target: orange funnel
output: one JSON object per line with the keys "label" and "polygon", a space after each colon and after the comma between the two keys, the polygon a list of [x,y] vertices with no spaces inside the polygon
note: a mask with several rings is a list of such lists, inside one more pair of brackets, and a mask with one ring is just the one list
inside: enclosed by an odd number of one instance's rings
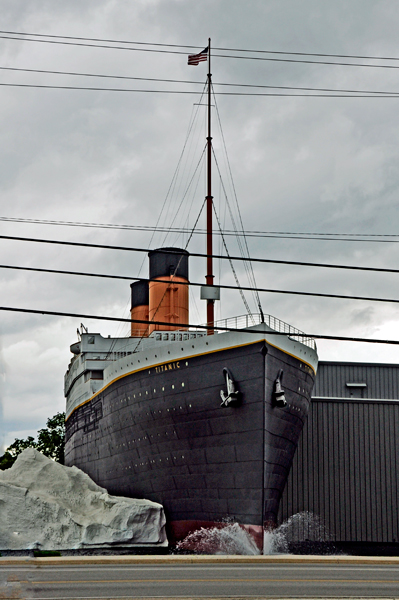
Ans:
{"label": "orange funnel", "polygon": [[[149,317],[149,289],[147,281],[138,281],[131,284],[131,319],[148,321]],[[140,337],[149,335],[148,328],[148,324],[131,322],[131,337]]]}
{"label": "orange funnel", "polygon": [[186,250],[174,248],[164,248],[149,252],[150,264],[149,303],[149,320],[166,322],[167,325],[149,325],[149,333],[155,330],[164,330],[188,329],[178,324],[189,322],[188,255]]}

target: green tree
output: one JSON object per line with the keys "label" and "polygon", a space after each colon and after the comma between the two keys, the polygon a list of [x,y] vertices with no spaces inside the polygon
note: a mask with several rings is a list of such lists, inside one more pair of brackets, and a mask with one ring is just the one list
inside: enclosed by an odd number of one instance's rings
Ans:
{"label": "green tree", "polygon": [[35,448],[43,454],[62,464],[64,463],[65,427],[65,413],[58,413],[47,420],[47,428],[40,429],[36,440],[31,436],[25,439],[20,439],[16,438],[14,442],[7,448],[5,453],[0,458],[0,469],[4,470],[11,467],[14,463],[18,455],[24,450],[31,447]]}
{"label": "green tree", "polygon": [[47,420],[47,428],[39,430],[36,448],[43,454],[64,465],[65,428],[65,413],[58,413]]}

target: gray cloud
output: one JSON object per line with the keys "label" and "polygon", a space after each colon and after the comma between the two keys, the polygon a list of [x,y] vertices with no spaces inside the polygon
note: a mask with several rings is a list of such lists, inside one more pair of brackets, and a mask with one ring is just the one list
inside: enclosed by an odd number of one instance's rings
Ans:
{"label": "gray cloud", "polygon": [[[12,217],[154,225],[161,209],[182,148],[196,96],[0,88],[0,189],[1,215]],[[246,229],[273,231],[312,231],[360,233],[397,233],[398,161],[397,99],[256,98],[218,96],[217,100]],[[195,4],[177,0],[122,2],[107,0],[65,2],[8,0],[2,5],[3,29],[54,34],[205,46],[210,35],[214,46],[328,53],[395,56],[397,51],[396,5],[395,1],[337,0],[332,4],[313,0],[238,1],[208,0]],[[62,383],[78,323],[73,320],[15,314],[1,314],[3,361],[7,363],[7,379],[1,391],[4,407],[3,432],[34,431],[64,405]],[[185,56],[71,47],[0,39],[0,66],[116,74],[133,76],[204,80],[207,67],[187,68]],[[128,283],[0,270],[4,305],[125,316],[129,300]],[[399,91],[397,70],[213,58],[213,81],[274,85]],[[263,310],[312,333],[364,336],[397,337],[396,306],[263,294]],[[399,245],[248,238],[251,255],[280,259],[397,267]],[[396,298],[399,290],[394,276],[255,265],[258,286]],[[138,276],[142,254],[86,250],[1,241],[4,263]],[[1,223],[2,233],[147,247],[151,236],[145,233]],[[319,342],[320,358],[398,361],[399,353],[395,348]],[[0,72],[0,82],[77,85],[96,85],[97,79]],[[168,215],[160,223],[168,226],[205,140],[201,136],[198,146],[189,146],[189,160],[181,171],[183,183],[172,196]],[[190,194],[175,223],[192,225],[205,192],[202,175],[196,195]],[[222,293],[221,314],[228,317],[245,312],[240,299],[228,291]],[[127,334],[128,327],[89,321],[89,327],[106,335]],[[168,85],[100,80],[100,86],[170,89]],[[191,260],[192,280],[202,281],[203,260]],[[193,315],[204,322],[204,308],[194,290]],[[214,194],[223,221],[225,210],[217,179]],[[222,148],[215,118],[214,143],[221,164]],[[204,251],[204,238],[195,235],[191,250]],[[221,282],[233,284],[233,276],[224,268]],[[247,285],[242,265],[236,265],[241,282]],[[161,245],[165,235],[156,234],[151,245]],[[182,239],[171,235],[166,242],[184,244]],[[234,241],[229,238],[230,253],[238,253]]]}

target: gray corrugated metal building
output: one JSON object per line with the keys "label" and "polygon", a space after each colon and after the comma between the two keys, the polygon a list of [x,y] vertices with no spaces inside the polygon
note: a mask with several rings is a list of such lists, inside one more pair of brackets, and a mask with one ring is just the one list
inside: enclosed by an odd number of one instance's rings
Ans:
{"label": "gray corrugated metal building", "polygon": [[398,505],[399,495],[399,365],[362,363],[320,362],[308,418],[303,431],[280,505],[279,518],[280,522],[301,511],[310,511],[323,518],[333,540],[339,542],[378,542],[383,543],[399,541]]}

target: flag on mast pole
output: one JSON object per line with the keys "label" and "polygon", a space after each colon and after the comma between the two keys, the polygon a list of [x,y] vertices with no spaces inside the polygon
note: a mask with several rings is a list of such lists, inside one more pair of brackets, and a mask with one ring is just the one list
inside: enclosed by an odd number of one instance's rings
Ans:
{"label": "flag on mast pole", "polygon": [[200,63],[198,62],[207,61],[208,53],[208,47],[205,48],[205,49],[198,54],[190,55],[188,57],[188,65],[197,65]]}

